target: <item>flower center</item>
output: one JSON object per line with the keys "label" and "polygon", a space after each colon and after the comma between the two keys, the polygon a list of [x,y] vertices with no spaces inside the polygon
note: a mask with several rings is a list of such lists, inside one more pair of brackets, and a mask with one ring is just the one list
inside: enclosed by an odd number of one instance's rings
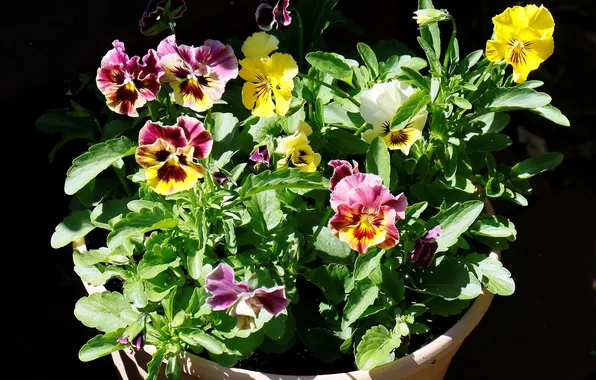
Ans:
{"label": "flower center", "polygon": [[522,64],[526,64],[526,53],[531,43],[528,41],[512,40],[508,43],[510,47],[510,55],[511,63],[515,65]]}

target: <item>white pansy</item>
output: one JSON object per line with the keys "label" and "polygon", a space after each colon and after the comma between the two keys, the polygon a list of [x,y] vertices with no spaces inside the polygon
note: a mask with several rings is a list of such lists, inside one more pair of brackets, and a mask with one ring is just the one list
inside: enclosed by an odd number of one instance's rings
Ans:
{"label": "white pansy", "polygon": [[360,95],[360,113],[366,122],[370,123],[374,128],[364,132],[362,136],[365,141],[369,143],[377,136],[381,136],[385,141],[389,149],[398,149],[407,155],[412,145],[417,139],[421,137],[421,132],[426,122],[428,112],[424,109],[420,110],[417,114],[412,117],[408,125],[400,129],[390,129],[391,122],[397,111],[408,98],[417,91],[409,84],[395,80],[390,82],[376,84],[369,90],[363,91]]}

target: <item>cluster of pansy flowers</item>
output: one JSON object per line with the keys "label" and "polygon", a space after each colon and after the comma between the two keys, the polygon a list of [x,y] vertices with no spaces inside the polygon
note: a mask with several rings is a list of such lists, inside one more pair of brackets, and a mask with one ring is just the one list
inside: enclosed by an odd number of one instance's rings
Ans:
{"label": "cluster of pansy flowers", "polygon": [[[247,38],[241,49],[245,58],[238,61],[231,47],[215,40],[208,40],[200,47],[177,45],[175,35],[169,36],[143,57],[126,55],[123,42],[113,41],[114,48],[105,55],[97,72],[96,82],[111,111],[133,117],[139,116],[137,109],[156,98],[162,84],[168,83],[173,90],[172,98],[178,104],[197,112],[207,111],[221,98],[228,81],[239,76],[246,81],[242,89],[242,103],[256,117],[284,116],[288,112],[298,65],[289,54],[277,52],[279,40],[270,34],[258,32]],[[334,170],[330,183],[330,205],[335,214],[327,223],[333,234],[361,254],[366,254],[371,246],[389,250],[398,244],[400,236],[395,224],[397,219],[404,219],[408,200],[403,193],[393,196],[377,174],[359,173],[357,161],[332,160],[328,163]],[[167,195],[193,188],[206,170],[198,161],[208,157],[214,141],[200,120],[190,116],[179,116],[174,126],[148,120],[140,131],[135,160],[143,167],[148,186],[159,194]],[[547,8],[529,5],[509,8],[493,18],[494,36],[487,42],[486,55],[490,62],[504,61],[513,66],[513,80],[519,84],[553,52],[554,21]],[[404,125],[392,126],[392,121],[397,111],[417,90],[407,83],[393,80],[385,83],[378,83],[359,94],[361,116],[373,127],[362,134],[363,141],[370,142],[379,135],[390,150],[400,150],[407,156],[413,144],[421,138],[428,114],[425,109],[420,110]],[[238,328],[253,328],[262,308],[276,317],[289,305],[284,286],[252,289],[247,282],[236,282],[233,268],[221,262],[206,278],[205,287],[212,296],[206,300],[213,310],[227,310],[230,315],[238,317]],[[277,168],[292,166],[307,172],[316,171],[322,156],[312,150],[308,137],[314,131],[306,122],[301,120],[294,134],[280,139],[273,153],[282,157],[277,161]],[[278,0],[275,5],[265,0],[257,9],[256,16],[260,29],[267,30],[291,23],[287,0]],[[442,231],[437,225],[415,242],[414,250],[407,255],[419,268],[427,268],[433,260]],[[414,17],[421,27],[451,18],[444,10],[418,10]],[[258,164],[272,165],[272,158],[268,143],[256,147],[249,158]],[[179,17],[185,9],[185,1],[178,2],[168,19]],[[173,2],[154,1],[156,9],[170,8]]]}

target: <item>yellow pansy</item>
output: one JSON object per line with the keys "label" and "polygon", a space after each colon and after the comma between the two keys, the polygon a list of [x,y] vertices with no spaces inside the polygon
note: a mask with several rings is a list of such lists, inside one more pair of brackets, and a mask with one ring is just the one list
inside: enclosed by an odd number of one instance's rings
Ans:
{"label": "yellow pansy", "polygon": [[494,39],[486,42],[486,57],[493,62],[504,60],[513,67],[513,79],[517,84],[525,81],[530,71],[534,70],[554,52],[554,41],[552,36],[554,31],[554,20],[548,9],[542,6],[528,5],[524,7],[515,6],[492,18],[494,25]]}
{"label": "yellow pansy", "polygon": [[240,61],[242,67],[239,73],[240,77],[247,81],[244,85],[242,91],[242,100],[245,107],[251,110],[254,116],[263,117],[271,117],[275,112],[282,117],[288,112],[294,84],[293,79],[298,73],[298,66],[294,59],[288,54],[276,53],[269,57],[270,53],[277,49],[278,39],[262,32],[254,34],[246,40],[242,48],[246,58]]}
{"label": "yellow pansy", "polygon": [[296,167],[303,171],[310,172],[314,172],[321,161],[321,155],[313,151],[309,144],[308,137],[312,133],[312,129],[306,122],[300,121],[296,131],[293,135],[283,138],[279,143],[277,148],[274,153],[286,155],[285,157],[277,162],[277,169],[287,166],[291,162]]}

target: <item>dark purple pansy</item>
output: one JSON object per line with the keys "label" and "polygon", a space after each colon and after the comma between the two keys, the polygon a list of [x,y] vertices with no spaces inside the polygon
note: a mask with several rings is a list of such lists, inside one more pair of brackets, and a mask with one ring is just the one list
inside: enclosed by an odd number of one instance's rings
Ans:
{"label": "dark purple pansy", "polygon": [[353,167],[348,161],[342,160],[333,160],[329,161],[328,165],[334,168],[334,172],[330,180],[330,190],[333,191],[336,185],[344,178],[359,173],[358,167],[358,163],[355,161],[353,161]]}
{"label": "dark purple pansy", "polygon": [[288,26],[291,22],[290,12],[288,10],[289,4],[289,0],[280,0],[276,2],[275,6],[273,6],[269,3],[275,3],[265,0],[257,8],[255,15],[257,24],[260,29],[265,31],[269,31],[274,27],[279,28],[279,25]]}
{"label": "dark purple pansy", "polygon": [[409,259],[413,261],[417,267],[423,269],[428,268],[434,257],[437,247],[436,241],[438,237],[442,235],[442,228],[438,225],[429,231],[425,237],[417,240],[416,242],[414,251],[409,254]]}
{"label": "dark purple pansy", "polygon": [[246,282],[236,282],[233,268],[224,263],[220,263],[213,271],[206,276],[205,283],[205,289],[213,295],[205,300],[214,311],[224,310],[230,308],[229,314],[233,316],[238,316],[238,328],[255,328],[255,318],[257,318],[262,307],[274,316],[278,316],[288,305],[290,301],[285,297],[285,286],[277,286],[270,288],[260,288],[250,291],[249,286]]}
{"label": "dark purple pansy", "polygon": [[271,158],[269,154],[267,145],[261,145],[255,149],[249,157],[249,159],[255,162],[256,163],[255,167],[257,167],[260,163],[264,163],[268,168],[271,164]]}
{"label": "dark purple pansy", "polygon": [[173,20],[181,17],[186,10],[186,0],[150,0],[145,11],[142,16],[139,22],[140,30],[143,35],[150,36],[156,35],[165,30],[170,30],[170,24]]}

